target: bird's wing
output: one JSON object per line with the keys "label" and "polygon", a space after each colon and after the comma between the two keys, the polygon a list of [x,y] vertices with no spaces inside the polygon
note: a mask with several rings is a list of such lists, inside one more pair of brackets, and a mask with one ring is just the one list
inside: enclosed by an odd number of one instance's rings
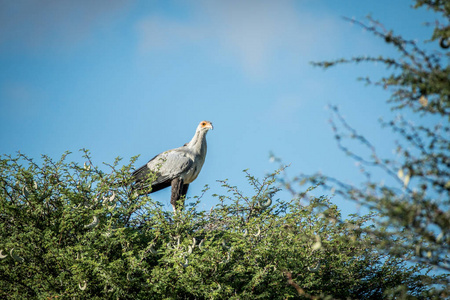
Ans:
{"label": "bird's wing", "polygon": [[138,169],[133,174],[133,176],[138,182],[146,179],[150,172],[156,173],[156,179],[152,183],[152,191],[156,191],[169,186],[171,181],[175,178],[180,177],[192,167],[193,162],[184,146],[176,149],[170,150],[157,155],[146,164]]}
{"label": "bird's wing", "polygon": [[158,175],[157,182],[162,181],[171,180],[177,177],[182,176],[185,172],[191,168],[193,164],[193,160],[188,156],[188,152],[183,149],[185,147],[181,147],[176,149],[167,151],[162,153],[151,160],[147,163],[147,167]]}

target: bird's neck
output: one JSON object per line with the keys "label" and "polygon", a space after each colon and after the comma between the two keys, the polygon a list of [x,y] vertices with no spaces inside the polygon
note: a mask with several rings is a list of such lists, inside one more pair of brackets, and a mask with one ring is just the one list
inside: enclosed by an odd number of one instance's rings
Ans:
{"label": "bird's neck", "polygon": [[207,131],[197,131],[192,139],[187,145],[190,148],[196,153],[198,154],[202,154],[202,152],[206,152],[207,145],[206,144],[206,135]]}

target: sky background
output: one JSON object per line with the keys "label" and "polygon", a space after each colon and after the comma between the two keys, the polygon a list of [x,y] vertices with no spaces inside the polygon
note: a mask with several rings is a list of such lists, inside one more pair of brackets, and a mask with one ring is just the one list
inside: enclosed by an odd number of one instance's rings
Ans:
{"label": "sky background", "polygon": [[[37,160],[44,154],[57,159],[67,150],[74,152],[68,159],[82,161],[79,148],[90,149],[95,164],[112,163],[118,155],[126,160],[139,153],[138,167],[160,152],[181,146],[191,139],[199,122],[209,119],[215,128],[207,134],[208,152],[204,167],[196,181],[190,185],[188,196],[200,195],[205,183],[211,187],[200,207],[208,210],[215,202],[211,194],[225,192],[216,180],[227,179],[245,191],[250,190],[241,171],[246,169],[259,178],[279,167],[268,159],[271,152],[289,165],[288,174],[323,172],[350,182],[358,182],[360,175],[354,161],[338,150],[328,120],[331,112],[325,108],[328,104],[338,105],[349,123],[368,137],[383,155],[392,155],[393,141],[389,129],[380,130],[377,119],[392,114],[385,103],[389,92],[357,82],[356,77],[370,75],[376,78],[387,73],[382,65],[342,66],[325,71],[312,66],[310,62],[362,55],[397,55],[391,48],[368,32],[342,18],[347,17],[363,21],[369,14],[397,33],[421,43],[429,37],[432,29],[422,24],[427,21],[435,21],[436,15],[423,8],[417,10],[410,8],[413,2],[404,0],[347,0],[342,1],[322,0],[235,0],[159,1],[99,0],[95,1],[37,0],[12,1],[0,0],[0,154],[14,154],[19,151]],[[155,199],[169,205],[169,190],[153,194]],[[354,210],[353,203],[342,202],[338,205],[347,212]]]}

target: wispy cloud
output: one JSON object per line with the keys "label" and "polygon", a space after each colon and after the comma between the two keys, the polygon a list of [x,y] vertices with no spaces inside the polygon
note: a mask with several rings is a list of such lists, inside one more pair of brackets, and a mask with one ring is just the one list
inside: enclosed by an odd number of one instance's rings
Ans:
{"label": "wispy cloud", "polygon": [[146,51],[164,48],[177,48],[181,41],[194,43],[203,42],[217,42],[220,47],[238,58],[244,70],[253,77],[266,72],[272,58],[283,53],[294,53],[299,56],[318,51],[317,47],[331,46],[338,31],[336,19],[327,15],[315,15],[307,11],[302,10],[301,3],[293,0],[255,0],[241,1],[237,0],[213,1],[204,0],[191,3],[191,11],[190,18],[182,19],[176,19],[172,16],[151,15],[140,22],[138,28],[140,40],[140,49]]}
{"label": "wispy cloud", "polygon": [[190,42],[199,41],[206,37],[206,30],[201,29],[200,27],[190,23],[170,19],[155,15],[139,21],[137,27],[140,36],[139,47],[140,52],[146,52],[154,50],[165,50],[168,48],[177,48],[185,42]]}
{"label": "wispy cloud", "polygon": [[0,1],[0,46],[16,47],[33,50],[44,48],[63,48],[72,47],[86,39],[97,28],[124,10],[129,4],[131,0],[109,0],[87,1],[82,0],[78,1],[66,0],[29,0],[25,1]]}

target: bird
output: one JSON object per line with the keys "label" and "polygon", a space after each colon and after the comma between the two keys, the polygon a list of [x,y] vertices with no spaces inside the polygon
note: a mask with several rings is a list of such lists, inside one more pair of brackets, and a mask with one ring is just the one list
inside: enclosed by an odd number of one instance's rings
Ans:
{"label": "bird", "polygon": [[[183,207],[185,203],[178,203],[181,198],[185,199],[189,186],[198,176],[205,161],[207,150],[206,135],[208,131],[213,129],[213,124],[209,121],[201,121],[197,127],[194,135],[191,141],[178,148],[172,149],[161,153],[152,158],[148,163],[135,170],[131,176],[134,183],[132,188],[136,191],[143,192],[152,193],[171,186],[171,197],[170,202],[173,206],[174,212]],[[151,185],[147,184],[151,181]]]}

